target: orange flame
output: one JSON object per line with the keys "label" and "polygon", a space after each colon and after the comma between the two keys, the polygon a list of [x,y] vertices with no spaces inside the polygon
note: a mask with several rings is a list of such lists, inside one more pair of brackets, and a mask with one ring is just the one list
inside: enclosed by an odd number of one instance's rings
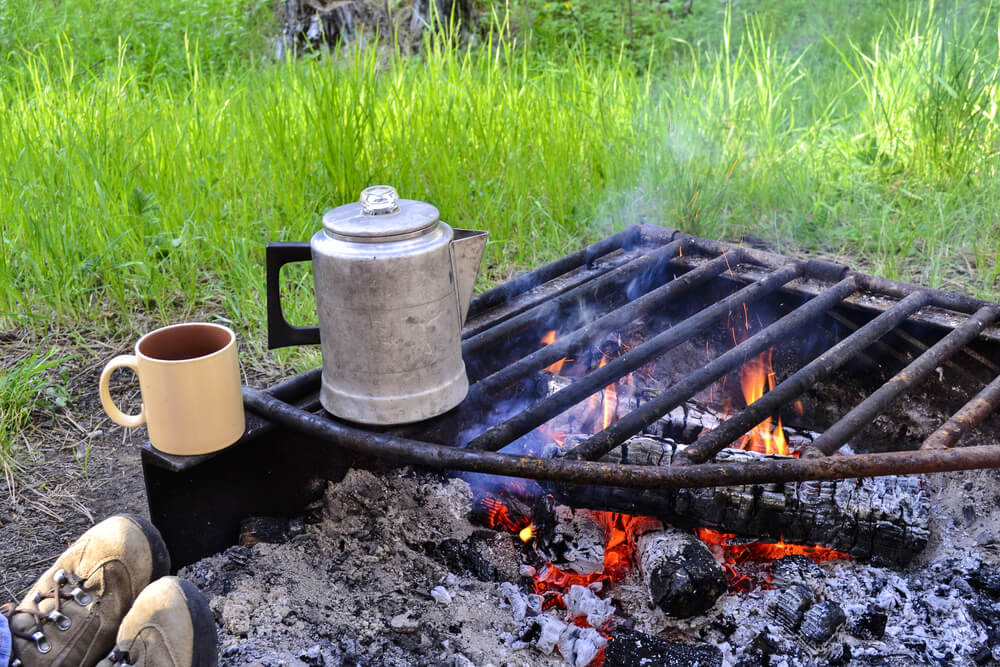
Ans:
{"label": "orange flame", "polygon": [[[803,555],[818,563],[831,560],[849,560],[850,556],[846,553],[820,545],[806,545],[787,543],[781,538],[776,542],[730,542],[738,535],[705,528],[699,528],[694,531],[697,537],[708,545],[713,554],[720,559],[725,570],[730,589],[743,592],[747,592],[755,587],[754,581],[735,566],[750,562],[770,561],[790,555]],[[771,588],[769,580],[763,583],[764,588]]]}
{"label": "orange flame", "polygon": [[616,420],[618,403],[617,392],[615,384],[610,384],[603,391],[601,430],[606,429]]}
{"label": "orange flame", "polygon": [[[776,383],[772,365],[773,348],[742,366],[740,371],[741,385],[745,400],[748,406],[762,397],[766,390],[773,389]],[[736,443],[743,449],[760,453],[789,455],[789,450],[779,414],[775,424],[769,416]]]}
{"label": "orange flame", "polygon": [[531,524],[530,519],[526,517],[515,521],[506,505],[501,501],[492,497],[485,497],[480,500],[481,505],[487,510],[486,518],[486,522],[489,527],[494,528],[500,527],[513,533],[519,533],[526,528],[530,528]]}
{"label": "orange flame", "polygon": [[544,597],[546,609],[555,606],[564,607],[561,595],[573,585],[587,586],[600,581],[605,587],[623,578],[629,570],[633,562],[633,547],[629,539],[629,529],[633,522],[642,517],[603,511],[591,511],[591,515],[602,525],[606,539],[603,568],[599,571],[585,575],[561,569],[548,562],[535,576],[533,583],[534,591]]}
{"label": "orange flame", "polygon": [[[543,370],[556,374],[560,374],[564,365],[567,360],[565,356],[563,358],[547,367]],[[551,345],[557,339],[556,330],[551,330],[541,339],[541,343],[546,346]]]}

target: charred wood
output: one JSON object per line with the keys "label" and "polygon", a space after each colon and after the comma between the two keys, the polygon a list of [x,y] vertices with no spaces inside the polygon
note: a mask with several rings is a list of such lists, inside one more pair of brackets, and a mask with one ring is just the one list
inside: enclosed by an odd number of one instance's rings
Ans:
{"label": "charred wood", "polygon": [[[613,400],[615,404],[607,409],[617,420],[656,397],[662,389],[619,386],[612,398],[602,392],[596,394],[576,408],[560,415],[548,423],[550,432],[576,434],[595,432],[606,410],[603,402]],[[678,443],[693,443],[703,432],[716,429],[726,419],[709,407],[692,400],[683,403],[644,429],[641,434],[668,439]],[[790,450],[797,451],[812,443],[819,434],[786,424],[783,428]],[[550,395],[572,384],[574,378],[543,372],[540,376],[542,396]]]}
{"label": "charred wood", "polygon": [[[701,613],[710,608],[727,587],[724,571],[704,543],[687,531],[664,526],[659,520],[636,516],[627,526],[628,538],[650,597],[650,601],[671,616],[685,618]],[[603,570],[605,547],[609,540],[606,527],[590,510],[572,508],[559,504],[550,496],[544,496],[536,503],[534,519],[537,551],[556,567],[586,575]]]}
{"label": "charred wood", "polygon": [[603,569],[606,538],[605,530],[588,509],[577,509],[558,503],[550,495],[538,497],[534,505],[533,521],[536,549],[545,559],[561,570],[570,570],[582,575],[588,575]]}
{"label": "charred wood", "polygon": [[[907,564],[928,543],[929,493],[922,480],[912,475],[814,482],[760,484],[715,488],[668,490],[640,490],[571,485],[552,485],[553,494],[561,503],[626,513],[653,516],[673,525],[690,528],[706,527],[753,537],[827,546],[863,560],[872,559],[898,565]],[[630,439],[604,457],[601,461],[651,465],[668,465],[682,446],[669,439],[639,436]],[[776,456],[726,448],[714,460],[718,462],[741,462],[749,466],[759,460]],[[570,436],[566,440],[567,449],[586,436]]]}
{"label": "charred wood", "polygon": [[339,48],[362,44],[377,37],[392,37],[404,52],[410,53],[418,51],[424,31],[429,28],[459,39],[464,45],[474,36],[471,30],[476,22],[476,10],[470,0],[417,0],[384,6],[359,0],[282,0],[278,5],[278,16],[282,31],[276,46],[276,58],[281,59],[290,54],[317,52],[321,50],[334,51]]}
{"label": "charred wood", "polygon": [[793,584],[785,589],[775,600],[772,609],[776,621],[791,633],[798,630],[805,613],[814,602],[814,597],[812,591],[804,586],[797,584]]}
{"label": "charred wood", "polygon": [[246,518],[240,523],[239,545],[246,547],[250,547],[262,542],[276,544],[284,543],[303,533],[305,529],[303,519],[297,518],[255,516]]}
{"label": "charred wood", "polygon": [[636,559],[652,603],[672,617],[687,618],[706,612],[728,588],[724,571],[704,543],[687,531],[663,526],[659,521],[645,520],[642,527],[634,526],[632,536],[635,545]]}
{"label": "charred wood", "polygon": [[842,608],[834,600],[827,600],[817,604],[806,611],[803,616],[800,633],[814,644],[820,645],[829,640],[846,619],[846,615]]}
{"label": "charred wood", "polygon": [[794,554],[774,560],[771,565],[771,583],[775,588],[780,589],[795,585],[801,585],[806,587],[817,597],[823,596],[825,589],[825,573],[813,560],[804,555]]}
{"label": "charred wood", "polygon": [[706,644],[690,645],[667,640],[628,629],[617,628],[606,648],[604,667],[631,667],[637,665],[698,665],[704,667],[721,667],[723,663],[723,654],[719,648]]}

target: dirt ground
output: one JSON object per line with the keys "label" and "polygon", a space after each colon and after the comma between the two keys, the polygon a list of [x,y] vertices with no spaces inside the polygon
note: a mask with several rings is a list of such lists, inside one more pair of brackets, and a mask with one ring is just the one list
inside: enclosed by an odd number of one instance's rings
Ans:
{"label": "dirt ground", "polygon": [[[58,347],[66,361],[49,371],[47,381],[69,399],[65,408],[52,406],[33,412],[30,426],[15,443],[16,459],[23,468],[13,473],[13,479],[0,479],[0,603],[17,600],[68,544],[93,524],[113,514],[125,512],[148,516],[140,459],[140,447],[146,438],[146,428],[125,429],[112,422],[104,413],[97,390],[102,367],[115,355],[131,353],[134,341],[106,342],[83,341],[71,334],[47,334],[44,339],[29,331],[5,332],[7,341],[0,348],[0,370],[38,347]],[[112,377],[112,393],[125,412],[136,412],[140,404],[139,387],[131,373],[119,371]],[[277,368],[253,367],[243,363],[244,382],[256,386],[266,386],[279,380]]]}

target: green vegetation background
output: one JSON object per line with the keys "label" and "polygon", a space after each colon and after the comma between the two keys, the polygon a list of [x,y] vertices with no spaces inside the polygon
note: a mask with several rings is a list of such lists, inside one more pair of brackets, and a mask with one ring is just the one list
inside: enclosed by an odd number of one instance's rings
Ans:
{"label": "green vegetation background", "polygon": [[[40,331],[52,326],[81,330],[94,337],[131,338],[149,324],[212,312],[232,322],[255,354],[263,355],[263,247],[268,240],[308,240],[325,209],[351,201],[366,184],[391,183],[406,197],[434,202],[451,224],[491,231],[482,286],[559,256],[640,219],[715,238],[764,237],[784,251],[817,250],[878,274],[995,298],[1000,294],[1000,181],[998,177],[998,11],[988,2],[785,0],[761,3],[695,0],[686,16],[683,3],[616,0],[559,3],[522,0],[487,11],[481,43],[470,51],[430,39],[419,57],[405,58],[384,47],[347,55],[273,61],[276,28],[271,0],[62,0],[0,0],[0,324]],[[309,320],[308,273],[302,269],[296,319]],[[38,353],[39,369],[53,361]]]}

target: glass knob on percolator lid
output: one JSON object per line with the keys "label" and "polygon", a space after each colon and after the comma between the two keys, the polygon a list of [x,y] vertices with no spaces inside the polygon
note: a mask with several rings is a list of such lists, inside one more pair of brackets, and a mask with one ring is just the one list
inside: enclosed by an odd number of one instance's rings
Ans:
{"label": "glass knob on percolator lid", "polygon": [[374,216],[391,214],[399,211],[398,201],[399,197],[397,192],[392,186],[384,185],[376,185],[365,188],[361,193],[360,198],[363,214]]}

